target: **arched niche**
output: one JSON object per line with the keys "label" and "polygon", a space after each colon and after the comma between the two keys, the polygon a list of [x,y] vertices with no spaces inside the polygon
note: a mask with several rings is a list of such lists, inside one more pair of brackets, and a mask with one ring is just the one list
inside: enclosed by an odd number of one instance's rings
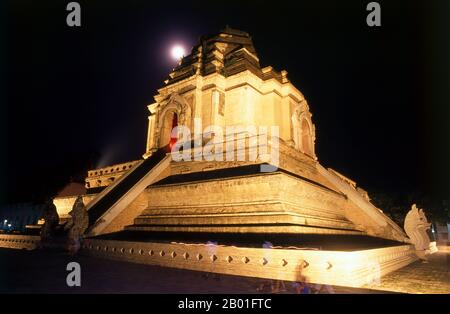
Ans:
{"label": "arched niche", "polygon": [[186,101],[183,97],[176,93],[173,93],[168,100],[163,103],[159,108],[157,115],[158,115],[157,131],[154,133],[157,139],[158,147],[163,147],[170,143],[174,144],[176,141],[176,137],[172,137],[172,129],[176,126],[184,126],[191,130],[192,121],[191,111],[192,113],[191,107]]}
{"label": "arched niche", "polygon": [[173,136],[172,131],[177,125],[178,127],[178,113],[174,110],[167,110],[162,118],[162,122],[161,126],[159,143],[159,147],[163,147],[169,144],[173,145],[176,141],[176,136]]}
{"label": "arched niche", "polygon": [[294,147],[305,154],[315,159],[316,159],[315,150],[315,128],[313,123],[311,119],[312,115],[309,111],[309,108],[305,100],[296,107],[294,113],[291,118],[292,126],[292,139],[294,143]]}
{"label": "arched niche", "polygon": [[313,146],[312,133],[310,124],[307,119],[303,118],[300,123],[301,145],[301,150],[306,154],[312,157],[314,157],[314,151]]}

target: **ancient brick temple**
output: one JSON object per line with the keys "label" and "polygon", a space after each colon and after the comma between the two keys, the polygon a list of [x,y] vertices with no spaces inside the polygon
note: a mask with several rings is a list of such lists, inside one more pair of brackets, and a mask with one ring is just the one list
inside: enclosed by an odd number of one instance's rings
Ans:
{"label": "ancient brick temple", "polygon": [[[89,171],[86,180],[87,194],[83,196],[90,217],[90,227],[84,249],[93,254],[167,266],[227,273],[293,279],[298,272],[296,259],[308,260],[306,270],[314,281],[354,285],[362,284],[361,274],[371,273],[366,259],[377,264],[383,274],[401,267],[416,259],[403,230],[372,204],[366,192],[353,181],[336,171],[322,166],[315,152],[315,129],[309,105],[302,93],[290,82],[286,71],[277,71],[270,66],[262,67],[251,38],[246,32],[227,28],[217,34],[203,37],[187,56],[183,57],[154,97],[155,102],[149,105],[147,145],[142,159]],[[185,126],[194,134],[200,133],[203,137],[199,141],[194,135],[187,140],[198,143],[188,153],[194,156],[205,144],[205,139],[218,138],[217,133],[207,128],[212,125],[224,128],[232,126],[278,127],[277,145],[270,141],[266,144],[268,150],[278,149],[276,171],[261,172],[261,164],[272,164],[259,156],[252,160],[227,160],[226,154],[237,155],[242,148],[238,148],[237,138],[222,144],[228,148],[222,161],[201,159],[175,161],[164,148],[173,146],[177,139],[177,133],[172,132],[174,126]],[[306,248],[309,243],[301,241],[315,237],[320,238],[322,249],[327,247],[326,243],[342,239],[342,249],[353,243],[372,243],[351,255],[327,254],[326,249],[317,252],[283,249],[289,245]],[[280,250],[273,250],[274,262],[263,256],[255,239],[277,239]],[[66,219],[76,197],[61,197],[54,200],[61,219]],[[228,239],[214,254],[192,245],[200,243],[207,239]],[[245,151],[252,149],[252,134],[241,134]],[[263,268],[274,264],[270,274]],[[329,273],[329,277],[323,277],[322,268]],[[192,246],[183,246],[183,242],[191,242]],[[232,247],[237,247],[242,251],[233,251]],[[274,275],[274,268],[281,270]],[[351,273],[359,269],[358,275]]]}

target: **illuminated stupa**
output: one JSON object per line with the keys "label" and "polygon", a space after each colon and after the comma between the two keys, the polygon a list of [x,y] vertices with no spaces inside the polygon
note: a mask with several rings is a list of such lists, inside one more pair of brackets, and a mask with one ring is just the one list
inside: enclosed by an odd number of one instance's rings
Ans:
{"label": "illuminated stupa", "polygon": [[[249,33],[227,28],[217,34],[203,37],[190,54],[182,58],[154,97],[155,102],[149,105],[147,145],[142,159],[89,171],[86,180],[87,193],[84,197],[90,220],[89,233],[83,249],[86,253],[150,264],[223,273],[294,280],[301,272],[315,282],[349,285],[362,285],[375,264],[382,275],[416,260],[414,253],[403,230],[371,203],[367,193],[353,181],[334,170],[323,168],[315,152],[315,128],[309,106],[304,96],[289,80],[286,71],[279,72],[268,66],[262,68]],[[177,139],[172,131],[175,126],[186,126],[194,135],[199,121],[201,140],[192,136],[189,140],[197,143],[196,149],[201,151],[206,139],[217,138],[218,134],[207,128],[212,125],[224,128],[232,126],[278,127],[277,145],[268,140],[266,150],[277,149],[278,156],[276,165],[258,155],[255,160],[227,161],[225,149],[223,161],[211,160],[175,161],[167,151]],[[66,219],[76,197],[54,199],[61,218]],[[273,249],[268,259],[261,248],[262,241],[270,241],[280,249]],[[215,239],[219,244],[213,254],[200,244]],[[244,151],[250,151],[252,134],[244,134]],[[276,171],[261,172],[261,165],[275,165]],[[232,155],[237,156],[239,149],[234,138]],[[299,260],[305,261],[303,269],[298,270]],[[291,246],[316,250],[287,249]]]}

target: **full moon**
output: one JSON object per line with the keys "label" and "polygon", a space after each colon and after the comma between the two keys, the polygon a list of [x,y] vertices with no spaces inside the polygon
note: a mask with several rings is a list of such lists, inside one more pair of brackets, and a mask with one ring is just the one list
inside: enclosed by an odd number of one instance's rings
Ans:
{"label": "full moon", "polygon": [[179,60],[183,57],[185,56],[185,50],[182,46],[178,45],[176,45],[171,48],[171,55],[174,59],[178,61]]}

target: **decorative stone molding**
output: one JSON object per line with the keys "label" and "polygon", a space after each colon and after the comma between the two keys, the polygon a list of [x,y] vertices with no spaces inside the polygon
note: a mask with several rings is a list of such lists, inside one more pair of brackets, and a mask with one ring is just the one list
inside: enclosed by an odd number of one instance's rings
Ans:
{"label": "decorative stone molding", "polygon": [[327,251],[296,248],[275,248],[271,249],[215,245],[213,251],[209,244],[193,243],[178,243],[138,242],[90,239],[85,239],[81,254],[137,263],[224,274],[293,281],[304,281],[313,283],[357,287],[372,284],[374,279],[373,269],[375,264],[377,269],[377,276],[379,277],[405,266],[417,260],[412,245],[402,245],[383,248],[344,252],[346,251]]}
{"label": "decorative stone molding", "polygon": [[86,188],[90,189],[100,187],[106,187],[119,178],[125,173],[129,171],[135,164],[139,162],[138,160],[117,164],[101,168],[90,170],[88,171],[88,175],[85,180],[85,184]]}
{"label": "decorative stone molding", "polygon": [[40,236],[19,235],[1,234],[0,235],[0,247],[4,248],[17,249],[35,250],[39,245],[40,243]]}

